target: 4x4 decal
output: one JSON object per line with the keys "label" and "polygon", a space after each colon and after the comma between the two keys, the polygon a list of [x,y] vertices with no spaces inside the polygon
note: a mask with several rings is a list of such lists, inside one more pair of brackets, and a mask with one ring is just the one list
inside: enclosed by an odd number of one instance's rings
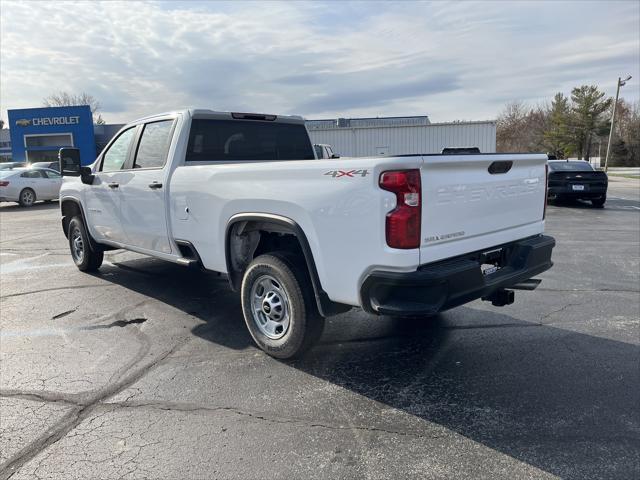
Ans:
{"label": "4x4 decal", "polygon": [[354,177],[358,175],[364,177],[369,174],[368,170],[364,169],[365,170],[351,170],[347,171],[337,170],[327,171],[324,175],[332,176],[333,178],[348,177]]}

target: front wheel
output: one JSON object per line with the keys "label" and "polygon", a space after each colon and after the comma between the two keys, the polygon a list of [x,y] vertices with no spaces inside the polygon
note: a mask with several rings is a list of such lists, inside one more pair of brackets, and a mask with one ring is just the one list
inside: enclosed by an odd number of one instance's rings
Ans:
{"label": "front wheel", "polygon": [[320,337],[324,328],[324,319],[318,313],[308,272],[300,266],[301,262],[285,253],[276,252],[259,256],[252,261],[244,274],[241,291],[242,307],[245,321],[251,335],[258,346],[269,355],[281,359],[287,359],[300,355],[314,344]]}
{"label": "front wheel", "polygon": [[595,199],[591,199],[592,206],[598,208],[602,208],[604,205],[606,201],[606,196],[602,196],[602,197]]}
{"label": "front wheel", "polygon": [[81,271],[95,271],[100,267],[103,261],[104,253],[101,251],[94,251],[91,247],[89,237],[85,227],[82,221],[81,217],[76,216],[70,221],[68,233],[69,244],[72,258],[77,267]]}

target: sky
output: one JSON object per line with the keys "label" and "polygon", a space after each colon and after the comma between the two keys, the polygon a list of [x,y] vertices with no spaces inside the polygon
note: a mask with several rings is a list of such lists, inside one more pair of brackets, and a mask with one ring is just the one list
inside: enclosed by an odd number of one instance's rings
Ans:
{"label": "sky", "polygon": [[640,99],[640,1],[539,1],[457,2],[301,2],[200,1],[170,2],[112,2],[0,1],[0,118],[7,118],[6,109],[42,106],[42,98],[59,91],[90,93],[101,102],[103,118],[109,123],[124,123],[146,115],[188,107],[298,115],[313,119],[339,117],[429,115],[432,122],[494,119],[508,101],[522,101],[535,105],[549,101],[557,91],[568,94],[575,85],[596,84],[609,95],[614,95],[618,76],[634,75],[620,94],[632,103]]}

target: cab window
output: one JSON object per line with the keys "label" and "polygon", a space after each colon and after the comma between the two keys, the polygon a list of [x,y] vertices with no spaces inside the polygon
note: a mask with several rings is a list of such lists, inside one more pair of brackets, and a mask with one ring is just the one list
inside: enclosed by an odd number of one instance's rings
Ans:
{"label": "cab window", "polygon": [[121,133],[119,137],[115,140],[104,154],[101,169],[104,172],[117,171],[123,169],[127,159],[130,146],[135,135],[136,127],[132,127]]}
{"label": "cab window", "polygon": [[166,161],[171,139],[173,120],[166,120],[145,124],[135,157],[134,168],[162,168]]}

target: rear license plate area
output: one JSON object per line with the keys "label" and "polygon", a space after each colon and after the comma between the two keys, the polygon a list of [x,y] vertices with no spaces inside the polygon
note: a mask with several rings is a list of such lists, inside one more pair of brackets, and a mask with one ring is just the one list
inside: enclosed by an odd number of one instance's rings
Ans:
{"label": "rear license plate area", "polygon": [[500,267],[495,265],[489,264],[482,264],[481,267],[482,274],[485,276],[488,276],[500,270]]}
{"label": "rear license plate area", "polygon": [[575,191],[583,191],[585,190],[585,186],[584,185],[580,185],[576,184],[574,185],[572,185],[572,190]]}
{"label": "rear license plate area", "polygon": [[480,253],[479,261],[481,270],[483,275],[487,276],[495,273],[501,269],[504,263],[505,252],[503,248],[499,248]]}

